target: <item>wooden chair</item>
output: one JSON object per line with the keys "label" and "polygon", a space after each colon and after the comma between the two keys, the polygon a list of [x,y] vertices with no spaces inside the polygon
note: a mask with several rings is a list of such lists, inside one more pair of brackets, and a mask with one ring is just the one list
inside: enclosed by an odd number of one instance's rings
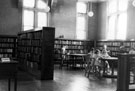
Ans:
{"label": "wooden chair", "polygon": [[90,57],[90,55],[88,54],[85,59],[86,60],[85,65],[85,76],[89,77],[89,75],[94,73],[94,63],[95,59]]}

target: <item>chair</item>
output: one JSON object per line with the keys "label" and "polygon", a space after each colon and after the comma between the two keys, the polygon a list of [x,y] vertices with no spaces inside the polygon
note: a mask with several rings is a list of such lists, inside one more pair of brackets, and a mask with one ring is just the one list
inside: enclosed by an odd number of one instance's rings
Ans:
{"label": "chair", "polygon": [[86,61],[84,67],[85,65],[85,76],[89,77],[89,75],[94,73],[94,67],[95,69],[94,64],[95,59],[90,57],[90,55],[88,54],[85,59]]}

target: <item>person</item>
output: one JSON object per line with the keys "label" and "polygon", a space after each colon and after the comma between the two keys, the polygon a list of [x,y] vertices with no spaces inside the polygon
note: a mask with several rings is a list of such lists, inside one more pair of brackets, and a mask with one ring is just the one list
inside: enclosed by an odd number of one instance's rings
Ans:
{"label": "person", "polygon": [[133,47],[131,47],[129,51],[129,54],[135,54],[135,48]]}
{"label": "person", "polygon": [[128,53],[125,47],[123,42],[121,42],[119,49],[119,53]]}
{"label": "person", "polygon": [[[105,49],[103,49],[101,53],[101,58],[105,58],[112,57],[107,53],[109,52]],[[110,71],[110,66],[108,61],[106,59],[105,64],[106,72],[109,73]]]}
{"label": "person", "polygon": [[95,55],[95,49],[93,48],[92,47],[89,53],[88,53],[92,59]]}
{"label": "person", "polygon": [[101,58],[101,51],[98,49],[96,49],[94,57],[95,58],[94,67],[95,65],[96,69],[100,69],[98,68],[103,66],[102,65],[100,58]]}
{"label": "person", "polygon": [[94,61],[95,57],[95,49],[93,48],[92,47],[89,53],[88,53],[90,60],[91,64],[90,62],[91,69],[94,73],[94,67],[95,59]]}

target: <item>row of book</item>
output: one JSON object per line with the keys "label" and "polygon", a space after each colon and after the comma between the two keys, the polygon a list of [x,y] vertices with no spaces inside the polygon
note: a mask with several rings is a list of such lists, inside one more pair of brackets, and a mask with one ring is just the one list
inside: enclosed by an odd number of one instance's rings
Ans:
{"label": "row of book", "polygon": [[68,40],[55,40],[55,44],[65,44],[69,45],[67,44],[78,45],[86,45],[90,42],[92,41],[80,41]]}
{"label": "row of book", "polygon": [[6,42],[4,43],[9,42],[14,42],[16,40],[13,38],[0,38],[0,42]]}
{"label": "row of book", "polygon": [[39,63],[41,59],[41,55],[38,55],[24,52],[20,52],[19,54],[18,52],[18,58],[24,59],[31,62],[38,62]]}
{"label": "row of book", "polygon": [[6,54],[10,53],[13,53],[13,49],[0,49],[0,53],[8,53]]}
{"label": "row of book", "polygon": [[11,54],[5,54],[1,53],[0,56],[1,59],[3,57],[8,58],[6,57],[11,58],[14,56]]}
{"label": "row of book", "polygon": [[19,34],[19,37],[22,38],[37,39],[41,39],[42,33],[42,31],[35,31],[37,32],[30,31],[32,32],[28,32]]}
{"label": "row of book", "polygon": [[18,51],[22,52],[31,53],[39,55],[41,54],[41,48],[39,47],[27,47],[23,46],[25,47],[18,47]]}
{"label": "row of book", "polygon": [[110,46],[122,46],[120,45],[131,47],[131,46],[135,46],[135,41],[97,41],[96,44],[96,46],[101,46],[105,45]]}
{"label": "row of book", "polygon": [[10,48],[8,47],[13,48],[16,46],[14,44],[10,43],[0,43],[0,47],[6,48]]}
{"label": "row of book", "polygon": [[18,41],[18,45],[22,46],[20,45],[25,46],[37,46],[37,47],[41,46],[41,40],[20,40]]}
{"label": "row of book", "polygon": [[77,45],[57,45],[55,43],[54,47],[57,48],[62,48],[64,46],[67,48],[65,49],[87,49],[91,48],[91,46],[83,45],[84,46],[80,45],[81,46]]}

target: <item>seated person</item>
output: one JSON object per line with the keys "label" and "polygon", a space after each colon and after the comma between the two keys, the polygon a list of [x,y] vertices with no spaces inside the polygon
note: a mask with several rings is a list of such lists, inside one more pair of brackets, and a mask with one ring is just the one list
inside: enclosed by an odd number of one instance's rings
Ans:
{"label": "seated person", "polygon": [[88,54],[89,54],[91,58],[94,58],[95,54],[95,49],[93,47]]}
{"label": "seated person", "polygon": [[133,46],[131,49],[130,47],[129,54],[135,54],[135,48]]}
{"label": "seated person", "polygon": [[100,59],[101,57],[101,53],[99,49],[98,48],[95,52],[95,57],[94,55],[95,60],[94,65],[98,67],[102,67],[102,63]]}
{"label": "seated person", "polygon": [[[101,53],[101,58],[106,58],[110,57],[110,56],[106,50],[104,48]],[[109,61],[105,61],[105,65],[107,73],[108,72],[110,72],[110,66],[108,62]]]}
{"label": "seated person", "polygon": [[94,65],[95,59],[94,61],[95,55],[95,49],[93,47],[88,54],[91,62],[92,70]]}

